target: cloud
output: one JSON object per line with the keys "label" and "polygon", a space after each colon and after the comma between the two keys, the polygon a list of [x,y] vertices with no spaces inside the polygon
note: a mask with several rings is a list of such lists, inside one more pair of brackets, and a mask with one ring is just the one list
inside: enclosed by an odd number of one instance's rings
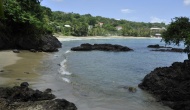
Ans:
{"label": "cloud", "polygon": [[133,13],[134,11],[135,10],[127,9],[121,9],[121,12],[124,13]]}
{"label": "cloud", "polygon": [[188,6],[189,4],[190,6],[190,0],[184,0],[184,2],[183,0],[184,4]]}
{"label": "cloud", "polygon": [[166,23],[167,23],[167,20],[158,18],[159,17],[152,17],[154,16],[150,17],[151,21],[149,22],[154,23],[163,23],[161,22]]}
{"label": "cloud", "polygon": [[64,0],[50,0],[53,1],[58,2],[62,2]]}

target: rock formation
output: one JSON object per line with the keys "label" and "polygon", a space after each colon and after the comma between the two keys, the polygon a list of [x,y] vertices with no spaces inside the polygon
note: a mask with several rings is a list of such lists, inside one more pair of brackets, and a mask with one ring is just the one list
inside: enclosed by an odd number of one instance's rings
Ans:
{"label": "rock formation", "polygon": [[0,88],[0,110],[38,110],[77,110],[76,106],[72,103],[64,99],[55,99],[55,95],[51,94],[51,92],[46,92],[51,90],[49,89],[48,89],[43,92],[38,90],[34,90],[30,88],[28,88],[29,84],[27,82],[23,82],[20,86],[16,86],[12,88]]}
{"label": "rock formation", "polygon": [[149,92],[154,95],[158,100],[171,107],[172,109],[177,110],[190,110],[190,60],[186,60],[182,63],[180,62],[176,62],[171,65],[173,66],[167,67],[163,67],[157,68],[153,71],[150,74],[146,75],[141,84],[139,84],[139,87]]}
{"label": "rock formation", "polygon": [[168,52],[184,52],[184,49],[179,48],[175,48],[169,47],[161,46],[158,44],[154,44],[156,45],[149,45],[146,47],[150,48],[154,48],[156,49],[150,51],[155,51]]}
{"label": "rock formation", "polygon": [[128,48],[129,47],[119,45],[105,44],[96,44],[92,45],[92,44],[87,43],[85,44],[81,44],[80,46],[71,48],[72,51],[89,51],[93,50],[108,51],[113,51],[117,52],[122,51],[132,51],[132,49]]}

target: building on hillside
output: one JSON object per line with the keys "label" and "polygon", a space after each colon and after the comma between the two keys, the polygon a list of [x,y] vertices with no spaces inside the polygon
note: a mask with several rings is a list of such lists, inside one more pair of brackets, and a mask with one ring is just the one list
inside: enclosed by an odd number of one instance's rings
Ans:
{"label": "building on hillside", "polygon": [[70,27],[72,26],[68,25],[64,25],[64,26],[69,28]]}
{"label": "building on hillside", "polygon": [[102,27],[104,23],[100,22],[97,24],[101,27]]}
{"label": "building on hillside", "polygon": [[167,29],[164,27],[160,28],[154,27],[152,28],[150,28],[150,36],[153,37],[161,37],[161,33]]}
{"label": "building on hillside", "polygon": [[116,28],[118,31],[122,29],[122,26],[116,26]]}

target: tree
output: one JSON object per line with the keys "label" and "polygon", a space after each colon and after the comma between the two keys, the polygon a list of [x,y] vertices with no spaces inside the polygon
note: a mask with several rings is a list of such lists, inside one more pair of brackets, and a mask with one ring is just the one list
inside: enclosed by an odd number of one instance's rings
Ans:
{"label": "tree", "polygon": [[165,44],[169,44],[173,43],[177,45],[179,45],[181,41],[184,41],[185,49],[185,51],[188,55],[188,59],[190,59],[190,19],[186,17],[177,17],[173,19],[172,20],[172,21],[170,25],[168,26],[167,31],[163,32],[163,40],[167,43]]}
{"label": "tree", "polygon": [[4,16],[3,4],[3,0],[0,0],[0,18],[3,18]]}

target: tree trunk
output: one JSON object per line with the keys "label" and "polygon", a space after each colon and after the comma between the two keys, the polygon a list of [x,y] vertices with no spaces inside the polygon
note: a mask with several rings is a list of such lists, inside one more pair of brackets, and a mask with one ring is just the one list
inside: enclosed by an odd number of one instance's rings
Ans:
{"label": "tree trunk", "polygon": [[190,53],[188,53],[188,60],[190,60]]}

